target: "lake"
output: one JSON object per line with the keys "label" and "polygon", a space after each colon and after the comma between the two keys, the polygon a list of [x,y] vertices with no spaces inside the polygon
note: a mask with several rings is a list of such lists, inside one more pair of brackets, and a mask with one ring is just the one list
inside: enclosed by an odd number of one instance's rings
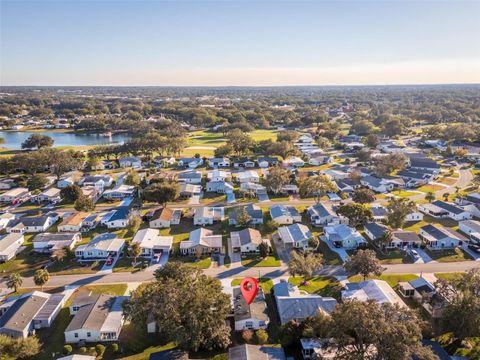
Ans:
{"label": "lake", "polygon": [[45,130],[45,131],[32,132],[26,131],[0,131],[0,137],[4,139],[5,143],[0,145],[0,147],[16,150],[21,149],[21,145],[31,134],[41,134],[50,136],[54,141],[54,147],[59,146],[78,146],[101,145],[118,143],[122,143],[130,139],[130,135],[120,134],[114,134],[110,137],[105,137],[99,134],[85,134],[65,133]]}

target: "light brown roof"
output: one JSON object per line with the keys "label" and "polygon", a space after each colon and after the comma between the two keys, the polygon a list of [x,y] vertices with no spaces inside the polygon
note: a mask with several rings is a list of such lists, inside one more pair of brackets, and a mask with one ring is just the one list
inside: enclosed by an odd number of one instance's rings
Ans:
{"label": "light brown roof", "polygon": [[169,208],[164,208],[161,212],[159,219],[169,221],[167,220],[171,220],[173,214],[173,210]]}
{"label": "light brown roof", "polygon": [[59,226],[63,226],[68,225],[77,226],[81,224],[85,218],[89,216],[90,214],[86,212],[77,212],[66,218],[65,218]]}

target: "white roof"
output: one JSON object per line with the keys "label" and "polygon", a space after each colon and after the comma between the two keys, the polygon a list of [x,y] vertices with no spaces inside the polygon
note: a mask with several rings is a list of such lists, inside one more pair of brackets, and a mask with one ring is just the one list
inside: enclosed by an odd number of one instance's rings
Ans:
{"label": "white roof", "polygon": [[110,233],[104,233],[96,236],[91,240],[88,244],[79,246],[77,250],[89,251],[93,250],[102,251],[119,251],[123,247],[125,240],[117,237],[116,234]]}
{"label": "white roof", "polygon": [[53,187],[53,188],[48,189],[42,192],[40,195],[52,197],[53,196],[58,196],[60,194],[61,190],[57,188]]}
{"label": "white roof", "polygon": [[405,307],[406,305],[393,289],[387,282],[380,280],[368,280],[356,283],[346,283],[346,290],[342,291],[342,299],[356,299],[362,301],[373,300],[380,304],[383,303],[397,304],[400,306]]}
{"label": "white roof", "polygon": [[171,248],[173,241],[173,236],[160,236],[160,231],[157,229],[146,228],[148,229],[142,229],[138,231],[133,239],[133,243],[139,243],[142,248],[154,249],[160,247],[166,247]]}
{"label": "white roof", "polygon": [[2,196],[8,196],[12,197],[22,195],[23,193],[27,193],[30,191],[26,188],[22,188],[21,187],[13,189],[12,189],[2,194]]}
{"label": "white roof", "polygon": [[11,233],[0,239],[0,254],[1,254],[8,249],[19,240],[24,237],[23,234]]}
{"label": "white roof", "polygon": [[200,228],[190,232],[189,240],[180,242],[180,248],[189,248],[194,247],[200,245],[207,247],[222,248],[222,235],[213,235],[213,231],[205,228]]}

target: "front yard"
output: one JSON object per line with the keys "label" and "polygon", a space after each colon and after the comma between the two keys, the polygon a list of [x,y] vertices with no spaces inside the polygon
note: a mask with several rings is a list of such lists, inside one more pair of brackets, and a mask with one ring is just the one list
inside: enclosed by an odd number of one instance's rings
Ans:
{"label": "front yard", "polygon": [[248,267],[277,267],[281,265],[281,263],[279,259],[278,259],[274,256],[268,256],[265,258],[261,258],[260,256],[250,255],[245,258],[246,259],[242,258],[241,263],[243,266]]}
{"label": "front yard", "polygon": [[[380,275],[379,277],[373,276],[367,278],[367,280],[372,279],[379,279],[385,281],[392,287],[396,287],[399,282],[407,282],[418,278],[420,276],[418,276],[414,274],[397,274],[387,275],[383,274],[385,275]],[[358,282],[363,281],[363,276],[359,275],[355,275],[348,278],[349,282]]]}
{"label": "front yard", "polygon": [[469,254],[459,248],[453,249],[433,250],[425,249],[426,253],[434,260],[438,262],[456,262],[473,260]]}
{"label": "front yard", "polygon": [[289,277],[288,282],[299,287],[299,289],[311,294],[317,294],[321,296],[329,297],[340,298],[341,284],[335,279],[330,277],[316,276],[307,281],[305,284],[301,285],[304,281],[304,277]]}

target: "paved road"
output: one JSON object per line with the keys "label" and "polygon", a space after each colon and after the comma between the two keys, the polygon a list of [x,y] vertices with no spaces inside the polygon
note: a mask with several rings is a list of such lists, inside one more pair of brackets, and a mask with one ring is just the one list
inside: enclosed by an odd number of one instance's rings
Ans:
{"label": "paved road", "polygon": [[[61,287],[68,285],[105,284],[139,282],[146,282],[154,279],[153,272],[148,270],[135,273],[120,272],[105,274],[79,275],[68,275],[52,276],[48,284],[49,287]],[[444,263],[414,264],[406,264],[386,265],[384,274],[410,274],[450,272],[463,272],[475,268],[480,268],[480,261],[464,261],[466,262]],[[288,269],[286,266],[274,267],[252,267],[248,268],[241,266],[229,268],[223,267],[211,268],[204,270],[204,274],[220,279],[234,278],[250,276],[253,277],[266,277],[274,279],[283,276],[288,276]],[[325,266],[317,275],[346,275],[342,266]],[[35,287],[32,277],[24,278],[22,287]],[[0,281],[0,288],[6,288],[5,278]]]}
{"label": "paved road", "polygon": [[[436,198],[442,198],[443,194],[447,193],[447,192],[451,194],[456,192],[456,186],[460,189],[466,188],[470,184],[473,179],[473,173],[468,169],[459,169],[459,177],[456,183],[445,187],[435,192]],[[425,197],[426,193],[415,195],[409,197],[410,200],[414,201],[421,200]]]}

